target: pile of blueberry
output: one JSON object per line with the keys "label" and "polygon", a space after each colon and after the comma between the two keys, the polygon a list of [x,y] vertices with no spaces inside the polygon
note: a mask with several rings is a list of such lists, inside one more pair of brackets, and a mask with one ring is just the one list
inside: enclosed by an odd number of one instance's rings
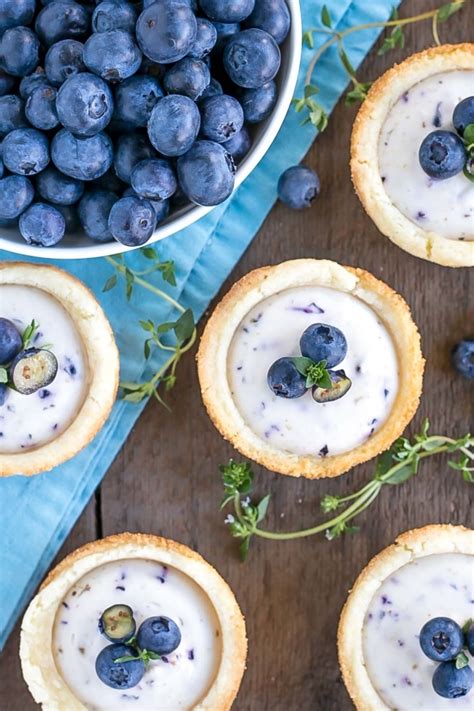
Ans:
{"label": "pile of blueberry", "polygon": [[95,666],[97,675],[102,682],[114,689],[127,689],[136,686],[141,680],[145,673],[147,664],[152,660],[157,660],[176,650],[181,641],[181,633],[175,622],[169,618],[164,616],[147,618],[140,626],[136,633],[136,623],[133,616],[133,610],[127,605],[113,605],[103,612],[99,621],[99,631],[112,643],[101,650],[97,657]]}
{"label": "pile of blueberry", "polygon": [[0,316],[0,407],[5,403],[9,386],[21,394],[30,395],[47,386],[55,379],[58,369],[58,361],[52,352],[44,348],[26,347],[24,337],[13,322]]}
{"label": "pile of blueberry", "polygon": [[453,177],[463,171],[467,178],[474,181],[474,96],[463,99],[454,109],[452,120],[456,132],[440,129],[431,132],[423,141],[419,150],[419,161],[422,168],[427,175],[434,179],[443,180]]}
{"label": "pile of blueberry", "polygon": [[251,147],[250,126],[269,118],[277,99],[276,77],[281,63],[280,47],[290,29],[290,15],[285,0],[104,0],[98,3],[93,0],[0,0],[0,226],[17,226],[26,242],[48,247],[57,244],[67,232],[82,228],[90,239],[101,242],[115,239],[128,247],[147,243],[159,221],[188,202],[209,206],[223,202],[233,191],[235,168]]}
{"label": "pile of blueberry", "polygon": [[300,349],[303,357],[281,357],[271,365],[267,375],[267,381],[270,388],[276,396],[291,399],[302,397],[311,387],[313,399],[320,404],[337,400],[346,394],[353,383],[343,370],[331,370],[337,365],[343,361],[347,353],[347,342],[343,333],[336,327],[320,323],[309,325],[302,335],[300,341]]}
{"label": "pile of blueberry", "polygon": [[436,693],[445,698],[452,699],[464,696],[471,690],[474,682],[474,674],[469,664],[469,659],[464,650],[468,650],[470,655],[474,656],[474,624],[471,619],[463,629],[452,619],[445,617],[438,617],[430,620],[422,627],[420,634],[420,645],[425,655],[433,661],[440,662],[433,675],[432,685]]}

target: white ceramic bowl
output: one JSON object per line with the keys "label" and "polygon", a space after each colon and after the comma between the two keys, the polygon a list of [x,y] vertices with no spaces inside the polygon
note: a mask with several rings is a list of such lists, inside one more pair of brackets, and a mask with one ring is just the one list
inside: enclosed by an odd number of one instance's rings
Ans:
{"label": "white ceramic bowl", "polygon": [[[245,180],[263,157],[273,142],[286,116],[295,88],[301,59],[302,29],[299,0],[286,0],[291,16],[291,28],[288,36],[281,46],[282,60],[280,71],[276,79],[279,91],[276,105],[270,117],[255,128],[252,147],[236,171],[235,189]],[[26,244],[16,229],[0,228],[0,248],[14,253],[51,259],[76,259],[93,258],[120,253],[131,250],[118,242],[96,243],[81,234],[66,236],[57,247],[46,248]],[[151,244],[174,234],[190,225],[214,208],[194,205],[189,205],[176,212],[160,224],[147,244]]]}

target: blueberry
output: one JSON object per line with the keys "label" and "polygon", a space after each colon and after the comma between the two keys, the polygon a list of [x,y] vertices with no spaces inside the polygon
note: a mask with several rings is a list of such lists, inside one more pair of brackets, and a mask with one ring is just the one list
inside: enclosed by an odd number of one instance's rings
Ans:
{"label": "blueberry", "polygon": [[149,118],[154,107],[159,99],[163,96],[163,92],[160,83],[157,78],[147,75],[136,75],[127,79],[117,86],[115,93],[115,104],[114,119],[123,121],[135,127],[146,127]]}
{"label": "blueberry", "polygon": [[452,177],[463,170],[467,159],[467,153],[463,142],[460,137],[450,131],[440,130],[435,130],[426,136],[421,145],[419,151],[419,161],[424,172],[432,178],[443,180]]}
{"label": "blueberry", "polygon": [[35,25],[35,29],[42,43],[47,46],[50,46],[62,39],[75,39],[84,37],[89,30],[90,20],[90,16],[88,11],[78,3],[71,0],[61,0],[52,2],[41,10],[36,19]]}
{"label": "blueberry", "polygon": [[458,670],[454,661],[442,662],[436,669],[433,675],[433,687],[436,693],[444,698],[453,699],[464,696],[471,690],[474,680],[474,675],[470,666],[465,666]]}
{"label": "blueberry", "polygon": [[112,207],[118,199],[115,193],[105,190],[94,190],[86,193],[79,203],[78,210],[80,222],[86,234],[92,239],[99,242],[104,242],[114,239],[108,225],[108,220],[110,213]]}
{"label": "blueberry", "polygon": [[80,223],[76,207],[75,205],[63,205],[55,204],[54,206],[62,215],[65,221],[65,233],[67,234],[76,233],[80,227]]}
{"label": "blueberry", "polygon": [[47,201],[55,204],[72,205],[82,198],[84,190],[84,183],[81,181],[66,175],[57,170],[54,166],[49,166],[36,177],[36,187],[39,195]]}
{"label": "blueberry", "polygon": [[63,237],[65,233],[65,219],[59,210],[54,206],[44,203],[37,202],[33,204],[22,213],[19,222],[19,229],[22,236],[28,244],[37,245],[47,247],[53,246],[59,242]]}
{"label": "blueberry", "polygon": [[0,68],[0,97],[7,94],[11,91],[15,84],[15,79],[4,71],[4,70]]}
{"label": "blueberry", "polygon": [[275,361],[271,366],[267,375],[267,382],[270,388],[276,396],[291,399],[298,398],[306,393],[306,378],[296,368],[293,358],[287,357],[282,357]]}
{"label": "blueberry", "polygon": [[212,22],[215,28],[217,33],[217,38],[216,42],[215,49],[218,54],[223,50],[228,40],[233,36],[237,34],[241,31],[241,27],[240,23],[228,23]]}
{"label": "blueberry", "polygon": [[36,8],[35,0],[1,0],[0,5],[0,35],[6,30],[13,27],[29,25],[33,18]]}
{"label": "blueberry", "polygon": [[24,101],[17,96],[11,95],[6,95],[1,97],[0,98],[0,138],[2,138],[15,129],[28,126],[25,116],[24,109]]}
{"label": "blueberry", "polygon": [[132,33],[135,31],[135,27],[137,16],[136,10],[131,3],[120,0],[105,0],[98,4],[93,13],[92,18],[92,31],[97,33],[120,29]]}
{"label": "blueberry", "polygon": [[52,352],[48,350],[35,348],[29,348],[18,353],[10,366],[10,377],[15,388],[20,394],[29,395],[34,393],[50,384],[55,379],[58,368],[58,363],[56,358]]}
{"label": "blueberry", "polygon": [[160,655],[170,654],[177,649],[181,641],[181,633],[179,628],[174,621],[167,617],[163,616],[157,616],[146,619],[140,626],[137,635],[137,640],[138,646],[142,649],[146,649]]}
{"label": "blueberry", "polygon": [[454,346],[451,357],[454,368],[464,377],[468,379],[474,379],[474,338],[466,338]]}
{"label": "blueberry", "polygon": [[97,657],[95,665],[96,673],[100,680],[109,687],[122,690],[131,688],[139,684],[145,672],[145,664],[142,659],[138,659],[116,663],[115,660],[124,657],[137,657],[138,653],[135,648],[124,644],[111,644],[102,649]]}
{"label": "blueberry", "polygon": [[25,109],[25,115],[29,122],[36,128],[46,131],[54,128],[59,124],[59,120],[56,108],[56,100],[57,94],[56,89],[48,85],[42,85],[33,89],[26,102]]}
{"label": "blueberry", "polygon": [[199,101],[201,101],[212,96],[221,95],[223,94],[223,89],[220,83],[216,79],[211,77],[211,80],[208,86],[202,94]]}
{"label": "blueberry", "polygon": [[231,156],[220,144],[209,141],[200,140],[195,142],[189,151],[178,159],[177,165],[179,182],[183,191],[192,202],[207,206],[220,204],[232,193],[234,185],[235,166]]}
{"label": "blueberry", "polygon": [[189,97],[177,95],[170,95],[159,100],[153,110],[148,123],[148,135],[153,146],[161,153],[166,156],[181,156],[189,150],[197,137],[200,127],[200,115],[197,106]]}
{"label": "blueberry", "polygon": [[155,2],[145,9],[139,16],[136,26],[136,33],[138,44],[145,55],[153,61],[162,64],[173,63],[184,57],[191,49],[195,41],[197,33],[197,24],[195,16],[191,8],[186,3],[162,2]]}
{"label": "blueberry", "polygon": [[34,89],[40,86],[48,85],[49,83],[45,71],[42,67],[37,67],[35,71],[31,74],[22,78],[19,87],[20,96],[26,100]]}
{"label": "blueberry", "polygon": [[462,136],[467,125],[474,124],[474,96],[470,96],[461,101],[454,109],[453,118],[453,123],[458,134]]}
{"label": "blueberry", "polygon": [[327,368],[332,368],[342,362],[346,356],[347,352],[347,343],[344,334],[337,328],[328,324],[316,323],[306,328],[301,337],[300,342],[300,347],[302,355],[311,359],[316,362],[325,361]]}
{"label": "blueberry", "polygon": [[227,141],[240,131],[243,126],[244,120],[244,116],[242,108],[239,102],[234,97],[223,94],[208,98],[201,102],[200,106],[201,112],[201,132],[204,137],[216,142],[221,143]]}
{"label": "blueberry", "polygon": [[22,349],[22,337],[15,324],[6,318],[0,317],[0,364],[3,365],[10,363]]}
{"label": "blueberry", "polygon": [[105,174],[98,178],[92,181],[92,187],[96,186],[98,188],[105,190],[114,192],[119,193],[125,189],[126,185],[117,175],[112,166]]}
{"label": "blueberry", "polygon": [[246,89],[240,94],[239,99],[243,109],[245,121],[248,123],[258,123],[268,118],[272,112],[277,100],[278,94],[276,85],[274,81],[271,81],[258,88],[254,89]]}
{"label": "blueberry", "polygon": [[318,175],[312,170],[303,166],[292,166],[283,172],[279,179],[277,190],[279,199],[288,206],[294,209],[301,209],[310,207],[313,201],[319,193],[320,189],[320,181]]}
{"label": "blueberry", "polygon": [[210,83],[210,72],[207,66],[202,60],[189,57],[185,57],[167,70],[163,78],[163,86],[167,94],[178,94],[187,96],[195,101],[200,97]]}
{"label": "blueberry", "polygon": [[[157,224],[161,223],[164,219],[168,216],[170,208],[170,200],[149,200],[155,212]],[[123,193],[123,197],[135,196],[141,199],[139,195],[132,189],[134,188],[128,187]],[[176,193],[172,196],[175,197]]]}
{"label": "blueberry", "polygon": [[113,162],[113,149],[111,139],[103,132],[91,137],[77,137],[64,128],[53,137],[51,148],[52,161],[61,172],[79,180],[93,180],[107,172]]}
{"label": "blueberry", "polygon": [[436,661],[448,661],[454,659],[462,649],[464,641],[461,627],[450,618],[442,617],[438,617],[430,620],[421,628],[419,641],[423,652],[430,659]]}
{"label": "blueberry", "polygon": [[225,23],[240,22],[247,18],[253,11],[255,4],[255,0],[227,0],[225,3],[220,0],[200,0],[200,6],[204,13],[212,20]]}
{"label": "blueberry", "polygon": [[103,130],[109,122],[112,116],[114,105],[112,94],[110,88],[104,80],[92,74],[86,72],[74,75],[65,81],[59,90],[57,98],[57,112],[62,125],[77,136],[92,136]]}
{"label": "blueberry", "polygon": [[48,138],[42,133],[35,129],[25,128],[21,128],[13,131],[6,136],[2,145],[3,157],[3,161],[6,167],[12,172],[21,175],[32,175],[38,173],[46,167],[50,161],[49,146]]}
{"label": "blueberry", "polygon": [[10,220],[19,216],[31,203],[34,197],[34,189],[30,181],[26,177],[14,175],[8,176],[0,180],[0,219],[5,220]]}
{"label": "blueberry", "polygon": [[214,47],[217,41],[217,32],[216,28],[208,19],[198,17],[200,18],[196,18],[197,28],[197,32],[195,40],[188,53],[188,56],[198,59],[202,59],[208,56]]}
{"label": "blueberry", "polygon": [[471,623],[469,627],[465,633],[465,642],[468,649],[471,655],[474,656],[474,622],[471,622]]}
{"label": "blueberry", "polygon": [[252,143],[250,135],[246,127],[244,127],[230,139],[222,144],[225,149],[232,157],[236,165],[243,159],[250,149]]}
{"label": "blueberry", "polygon": [[119,82],[136,73],[141,65],[142,55],[131,34],[122,30],[112,30],[91,35],[85,44],[83,56],[85,65],[92,71],[104,79],[111,82]]}
{"label": "blueberry", "polygon": [[108,223],[110,231],[115,239],[126,246],[140,246],[144,244],[149,240],[153,233],[156,225],[156,216],[153,207],[149,201],[131,196],[122,198],[115,203],[110,211]]}
{"label": "blueberry", "polygon": [[109,607],[103,612],[99,620],[99,630],[109,641],[119,643],[124,643],[128,641],[134,636],[136,629],[136,624],[133,615],[133,609],[127,605],[117,604]]}
{"label": "blueberry", "polygon": [[223,57],[224,68],[232,81],[240,87],[249,88],[257,88],[273,79],[279,70],[281,60],[279,48],[272,36],[263,30],[252,28],[240,32],[229,39],[225,45]]}
{"label": "blueberry", "polygon": [[153,200],[162,200],[167,199],[175,193],[177,188],[177,182],[175,173],[169,161],[161,159],[148,159],[138,163],[134,168],[131,175],[131,185],[139,197],[147,198]]}
{"label": "blueberry", "polygon": [[331,381],[331,388],[326,388],[314,385],[312,389],[312,396],[315,401],[319,403],[323,403],[335,401],[343,397],[348,391],[352,385],[352,381],[347,376],[343,369],[335,371],[329,369],[328,373]]}
{"label": "blueberry", "polygon": [[5,31],[0,42],[0,58],[3,69],[11,75],[16,76],[23,77],[31,73],[37,66],[39,62],[39,56],[40,44],[37,36],[32,30],[26,27],[15,27]]}
{"label": "blueberry", "polygon": [[130,183],[132,170],[137,163],[145,159],[155,157],[156,154],[146,137],[138,133],[125,135],[121,135],[117,143],[114,161],[114,166],[116,174],[123,182]]}
{"label": "blueberry", "polygon": [[291,21],[290,14],[287,6],[285,0],[255,0],[255,7],[251,15],[247,18],[246,25],[264,30],[274,37],[275,41],[279,44],[283,42],[289,32]]}
{"label": "blueberry", "polygon": [[80,72],[85,71],[85,66],[83,60],[83,54],[84,46],[81,42],[71,39],[66,39],[53,44],[49,49],[45,58],[45,69],[46,75],[50,83],[56,86],[60,86],[67,79]]}

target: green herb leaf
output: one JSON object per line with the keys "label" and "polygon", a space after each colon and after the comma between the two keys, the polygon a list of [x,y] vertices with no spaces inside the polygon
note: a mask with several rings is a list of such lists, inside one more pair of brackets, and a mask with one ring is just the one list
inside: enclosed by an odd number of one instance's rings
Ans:
{"label": "green herb leaf", "polygon": [[309,30],[303,33],[303,44],[307,46],[308,48],[313,49],[314,47],[313,31]]}
{"label": "green herb leaf", "polygon": [[467,634],[474,621],[472,618],[469,618],[464,624],[462,628],[463,633],[466,634]]}
{"label": "green herb leaf", "polygon": [[299,373],[306,377],[309,366],[310,367],[315,363],[312,359],[302,356],[292,357],[292,361]]}
{"label": "green herb leaf", "polygon": [[237,462],[232,459],[230,459],[227,465],[223,465],[219,468],[222,474],[225,492],[229,495],[240,494],[244,495],[249,493],[251,489],[253,481],[253,473],[251,465],[247,462]]}
{"label": "green herb leaf", "polygon": [[385,483],[392,485],[397,485],[403,483],[413,476],[417,472],[419,460],[419,458],[416,454],[407,464],[396,471],[390,476],[384,480],[384,484]]}
{"label": "green herb leaf", "polygon": [[149,246],[148,247],[144,247],[141,251],[143,255],[146,259],[152,260],[156,260],[158,257],[158,255],[154,247]]}
{"label": "green herb leaf", "polygon": [[129,301],[132,295],[135,278],[134,274],[132,272],[129,268],[125,269],[126,291],[126,297],[128,301]]}
{"label": "green herb leaf", "polygon": [[29,347],[34,336],[38,330],[39,324],[33,319],[29,325],[25,329],[22,335],[22,345],[23,349],[27,349]]}
{"label": "green herb leaf", "polygon": [[172,286],[176,286],[175,265],[174,261],[170,260],[168,261],[162,262],[158,265],[158,269],[161,273],[163,280],[168,283]]}
{"label": "green herb leaf", "polygon": [[466,144],[467,144],[469,150],[473,144],[474,146],[474,124],[471,123],[466,126],[463,133],[463,139]]}
{"label": "green herb leaf", "polygon": [[315,85],[311,84],[307,84],[304,88],[304,95],[306,99],[310,97],[319,93],[319,88]]}
{"label": "green herb leaf", "polygon": [[454,2],[450,2],[440,7],[437,12],[437,21],[440,23],[444,22],[449,19],[452,15],[461,10],[464,4],[464,0],[455,0]]}
{"label": "green herb leaf", "polygon": [[267,495],[263,498],[262,498],[257,507],[257,513],[258,513],[256,522],[258,523],[262,521],[266,515],[271,496],[272,495]]}
{"label": "green herb leaf", "polygon": [[116,286],[118,279],[116,274],[114,274],[106,281],[102,290],[104,292],[106,292],[112,289]]}
{"label": "green herb leaf", "polygon": [[3,384],[7,383],[9,379],[8,370],[4,367],[0,367],[0,383]]}
{"label": "green herb leaf", "polygon": [[240,557],[243,563],[247,559],[249,551],[250,541],[250,536],[247,536],[242,542],[239,547]]}
{"label": "green herb leaf", "polygon": [[462,651],[456,656],[456,660],[455,663],[456,669],[461,669],[469,665],[469,659],[467,655]]}
{"label": "green herb leaf", "polygon": [[332,28],[332,23],[330,13],[328,8],[327,5],[323,5],[321,13],[321,21],[324,26],[328,28]]}
{"label": "green herb leaf", "polygon": [[191,309],[187,309],[180,317],[175,324],[174,329],[177,338],[179,343],[182,344],[188,340],[192,335],[195,329],[195,325],[193,313]]}

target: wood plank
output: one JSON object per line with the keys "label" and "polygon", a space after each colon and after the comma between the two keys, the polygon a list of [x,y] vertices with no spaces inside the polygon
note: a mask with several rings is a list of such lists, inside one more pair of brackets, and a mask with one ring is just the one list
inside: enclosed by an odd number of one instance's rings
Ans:
{"label": "wood plank", "polygon": [[[385,490],[360,523],[360,533],[329,543],[323,537],[283,543],[257,541],[246,564],[240,564],[218,507],[222,491],[217,467],[235,453],[218,435],[205,413],[199,397],[194,361],[191,355],[181,364],[177,385],[171,397],[172,414],[151,401],[104,481],[101,491],[103,535],[124,530],[151,532],[171,537],[198,549],[230,583],[247,618],[250,647],[248,669],[235,707],[237,711],[288,711],[348,711],[352,708],[338,672],[335,643],[338,616],[348,590],[364,564],[401,531],[432,522],[474,523],[468,486],[440,460],[433,461],[412,482]],[[429,415],[434,431],[457,434],[467,432],[474,419],[472,391],[450,370],[449,347],[472,329],[474,289],[469,270],[450,270],[410,257],[380,235],[363,211],[351,188],[348,166],[349,136],[355,109],[339,105],[331,118],[328,130],[316,141],[305,162],[319,171],[323,188],[317,203],[309,212],[292,212],[278,204],[225,287],[252,268],[296,257],[323,257],[368,269],[403,294],[410,304],[422,334],[424,352],[428,360],[423,401],[412,431]],[[351,491],[370,477],[374,466],[370,463],[335,481],[295,481],[257,468],[256,493],[272,492],[268,528],[292,529],[312,525],[318,515],[318,502],[323,494]],[[13,636],[2,658],[1,684],[6,711],[35,708],[24,689],[16,659],[17,635]],[[441,29],[443,39],[467,42],[474,19],[473,3]],[[373,78],[409,53],[406,49],[378,58],[373,51],[364,64],[363,76]],[[407,46],[412,52],[432,43],[429,24],[407,29]],[[67,542],[69,549],[94,536],[90,507]],[[434,7],[434,0],[406,0],[402,12],[407,15]]]}

